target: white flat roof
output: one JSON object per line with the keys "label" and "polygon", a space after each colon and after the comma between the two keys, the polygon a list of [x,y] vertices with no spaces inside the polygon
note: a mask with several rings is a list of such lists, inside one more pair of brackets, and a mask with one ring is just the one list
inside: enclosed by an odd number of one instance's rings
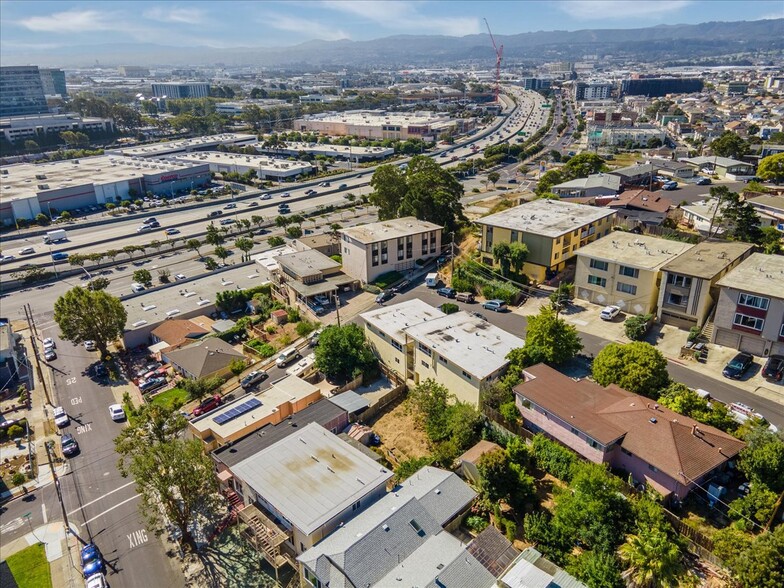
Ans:
{"label": "white flat roof", "polygon": [[739,264],[718,281],[718,286],[727,287],[743,291],[755,293],[784,300],[784,256],[759,253],[754,253]]}
{"label": "white flat roof", "polygon": [[171,155],[167,160],[183,161],[191,163],[199,163],[230,168],[234,166],[259,169],[264,173],[283,173],[290,174],[294,172],[301,173],[308,172],[313,168],[310,163],[302,161],[291,161],[287,159],[280,159],[262,155],[251,155],[214,151],[197,151],[193,152],[178,153]]}
{"label": "white flat roof", "polygon": [[232,467],[232,472],[251,486],[256,493],[305,534],[310,534],[392,477],[392,472],[380,466],[376,462],[316,423],[311,423],[294,433]]}
{"label": "white flat roof", "polygon": [[277,258],[278,257],[298,251],[288,245],[283,245],[251,256],[251,260],[265,268],[269,272],[271,272],[279,269]]}
{"label": "white flat roof", "polygon": [[27,163],[4,166],[0,175],[0,199],[6,200],[21,197],[29,197],[42,192],[86,185],[99,185],[172,172],[180,172],[194,168],[197,164],[177,162],[136,160],[118,155],[101,155],[76,159],[34,164]]}
{"label": "white flat roof", "polygon": [[614,210],[599,207],[548,199],[538,199],[507,210],[477,219],[477,223],[530,233],[555,238],[577,229],[588,224],[616,214]]}
{"label": "white flat roof", "polygon": [[494,325],[465,311],[461,311],[406,328],[405,332],[412,338],[431,349],[460,368],[481,380],[498,370],[508,363],[506,356],[511,350],[524,346],[524,340]]}
{"label": "white flat roof", "polygon": [[400,113],[377,110],[357,110],[342,112],[329,112],[305,116],[300,120],[333,123],[343,123],[356,126],[369,126],[394,125],[404,127],[422,125],[431,125],[439,123],[449,123],[453,121],[449,116],[434,112],[424,111]]}
{"label": "white flat roof", "polygon": [[575,253],[581,257],[592,258],[619,263],[632,267],[647,270],[655,270],[675,259],[683,253],[695,246],[691,244],[647,235],[640,235],[619,231],[615,231],[580,248]]}
{"label": "white flat roof", "polygon": [[221,134],[205,136],[187,139],[168,141],[107,151],[107,153],[115,153],[129,156],[148,157],[155,157],[175,151],[194,149],[218,144],[253,143],[258,141],[257,137],[251,134],[231,133],[225,133]]}
{"label": "white flat roof", "polygon": [[431,222],[419,220],[412,216],[365,224],[347,228],[340,229],[339,232],[348,236],[357,241],[366,244],[412,235],[419,234],[423,232],[443,229],[443,227]]}
{"label": "white flat roof", "polygon": [[443,312],[417,298],[415,298],[401,303],[382,307],[360,314],[361,318],[378,330],[404,345],[406,338],[405,329],[411,326],[417,325],[433,319],[445,316]]}
{"label": "white flat roof", "polygon": [[391,147],[371,146],[366,147],[343,145],[313,143],[301,142],[285,142],[283,149],[294,151],[300,151],[320,153],[334,153],[341,156],[393,155],[395,149]]}

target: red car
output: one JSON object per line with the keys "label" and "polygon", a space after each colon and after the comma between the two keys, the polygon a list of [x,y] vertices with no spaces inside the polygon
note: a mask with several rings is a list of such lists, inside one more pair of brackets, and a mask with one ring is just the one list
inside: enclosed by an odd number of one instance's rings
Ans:
{"label": "red car", "polygon": [[193,416],[199,416],[208,412],[222,405],[223,401],[220,395],[216,394],[199,404],[193,411]]}

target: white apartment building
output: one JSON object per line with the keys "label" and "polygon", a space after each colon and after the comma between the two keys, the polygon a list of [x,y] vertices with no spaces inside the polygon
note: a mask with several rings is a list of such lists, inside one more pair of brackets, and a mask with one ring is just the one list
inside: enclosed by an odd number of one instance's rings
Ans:
{"label": "white apartment building", "polygon": [[345,273],[365,283],[370,283],[381,275],[391,271],[404,272],[414,268],[417,260],[430,258],[441,253],[442,227],[433,223],[419,220],[414,217],[404,217],[399,219],[394,219],[341,229],[341,250],[343,269]]}

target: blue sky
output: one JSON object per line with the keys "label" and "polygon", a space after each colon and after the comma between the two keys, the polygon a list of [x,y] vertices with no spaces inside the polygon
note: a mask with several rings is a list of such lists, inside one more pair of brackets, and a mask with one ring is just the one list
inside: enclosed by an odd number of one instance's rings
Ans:
{"label": "blue sky", "polygon": [[65,46],[121,42],[151,42],[169,45],[205,45],[219,47],[286,46],[314,39],[341,39],[364,40],[397,34],[439,34],[455,36],[485,32],[483,17],[489,20],[495,34],[510,34],[542,30],[576,30],[586,28],[633,28],[663,24],[696,23],[714,20],[729,21],[784,18],[783,0],[758,1],[637,0],[535,1],[389,1],[337,0],[232,2],[228,1],[156,2],[117,2],[26,1],[0,0],[0,48],[17,51],[28,49],[54,49]]}

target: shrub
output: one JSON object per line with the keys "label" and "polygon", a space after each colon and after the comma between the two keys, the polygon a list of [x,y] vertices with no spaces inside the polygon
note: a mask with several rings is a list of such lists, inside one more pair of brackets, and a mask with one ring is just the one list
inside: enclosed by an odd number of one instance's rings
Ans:
{"label": "shrub", "polygon": [[277,326],[273,324],[272,324],[265,326],[265,331],[269,334],[273,334],[277,332]]}
{"label": "shrub", "polygon": [[507,402],[501,405],[499,409],[499,412],[505,420],[509,423],[518,423],[520,419],[520,413],[516,405],[514,399],[513,401]]}
{"label": "shrub", "polygon": [[291,335],[287,333],[285,333],[279,338],[279,342],[282,346],[286,346],[290,344],[292,341]]}
{"label": "shrub", "polygon": [[466,528],[475,533],[479,533],[488,527],[489,523],[487,520],[479,516],[474,515],[466,518],[465,523]]}
{"label": "shrub", "polygon": [[652,316],[650,313],[645,315],[638,315],[630,317],[624,322],[624,328],[626,336],[633,341],[639,341],[643,339],[649,327]]}
{"label": "shrub", "polygon": [[700,327],[695,326],[695,327],[690,328],[688,336],[688,341],[692,342],[697,340],[699,337],[701,333],[701,331]]}
{"label": "shrub", "polygon": [[312,332],[316,328],[317,324],[307,320],[303,320],[298,323],[296,327],[296,331],[298,336],[303,337],[307,335]]}
{"label": "shrub", "polygon": [[563,481],[567,482],[571,480],[574,468],[577,462],[576,456],[573,452],[557,443],[545,437],[541,433],[534,436],[531,447],[532,453],[536,461],[538,467]]}
{"label": "shrub", "polygon": [[261,356],[265,358],[270,357],[275,354],[276,351],[274,346],[268,343],[260,341],[257,339],[253,339],[247,343],[247,345],[257,351]]}
{"label": "shrub", "polygon": [[287,318],[288,322],[293,323],[300,321],[300,313],[299,309],[295,308],[287,308]]}
{"label": "shrub", "polygon": [[449,314],[455,313],[459,311],[459,306],[453,303],[443,303],[440,308],[443,313],[448,315]]}
{"label": "shrub", "polygon": [[517,526],[514,520],[508,519],[502,519],[505,531],[506,537],[510,542],[514,542],[516,536],[517,530]]}
{"label": "shrub", "polygon": [[12,439],[21,437],[24,433],[24,429],[18,424],[14,424],[9,427],[7,431],[8,437]]}
{"label": "shrub", "polygon": [[373,281],[373,285],[374,285],[383,290],[386,289],[393,284],[403,279],[403,275],[396,271],[391,271],[381,275],[377,279]]}
{"label": "shrub", "polygon": [[21,472],[17,472],[12,476],[11,481],[13,485],[18,486],[24,484],[26,480],[26,476],[22,473]]}

